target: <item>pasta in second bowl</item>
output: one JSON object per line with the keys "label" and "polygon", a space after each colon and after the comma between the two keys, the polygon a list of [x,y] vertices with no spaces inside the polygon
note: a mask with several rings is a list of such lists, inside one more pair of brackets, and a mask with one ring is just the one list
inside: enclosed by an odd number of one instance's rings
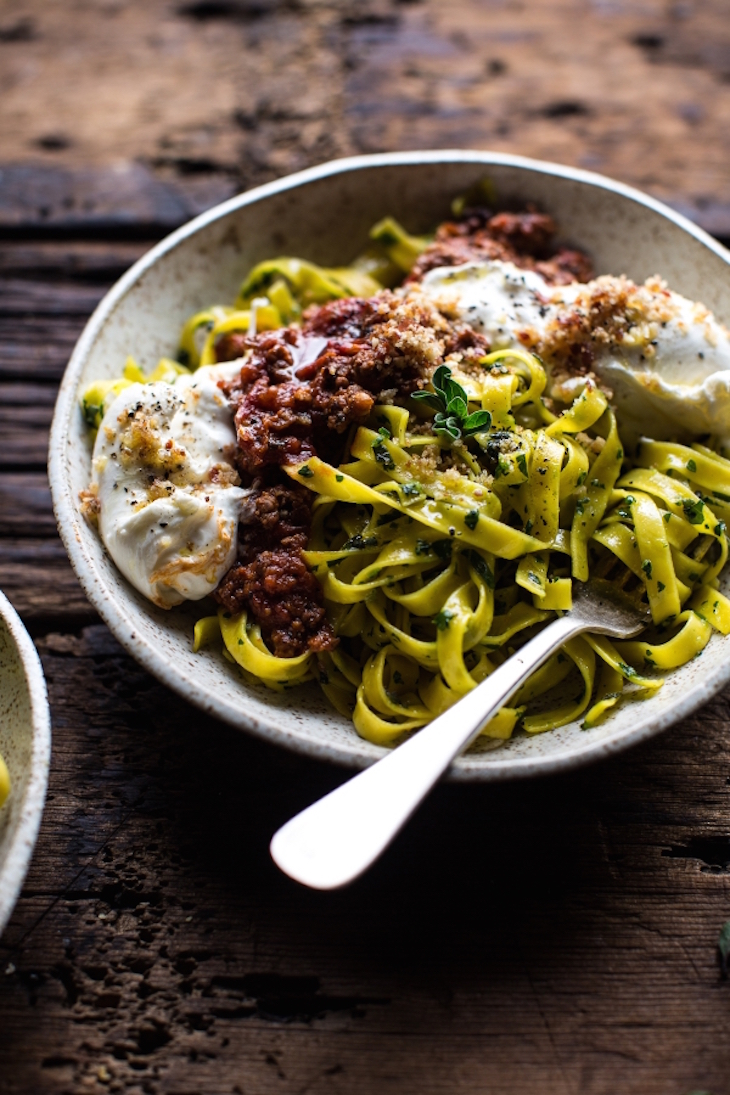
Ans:
{"label": "pasta in second bowl", "polygon": [[[57,511],[79,530],[67,546],[88,592],[123,641],[163,680],[222,717],[296,748],[349,763],[363,764],[381,752],[371,741],[387,740],[377,727],[362,741],[305,688],[278,697],[238,678],[212,654],[190,655],[189,636],[194,612],[187,606],[168,614],[152,607],[123,582],[80,519],[74,489],[81,492],[91,481],[88,444],[72,401],[89,382],[112,378],[130,349],[140,354],[140,365],[149,371],[157,357],[175,354],[179,327],[188,314],[219,300],[227,300],[246,269],[277,253],[296,254],[327,266],[340,266],[362,249],[370,224],[392,213],[413,233],[431,228],[448,214],[449,200],[488,174],[501,193],[522,202],[536,201],[558,219],[562,237],[588,250],[599,273],[626,274],[638,281],[660,272],[674,289],[727,315],[727,267],[721,250],[702,234],[647,199],[594,176],[511,158],[468,153],[439,153],[365,158],[325,167],[244,196],[208,214],[161,245],[123,280],[93,319],[70,366],[57,412],[54,439],[73,430],[70,458],[60,470],[53,455],[52,475]],[[715,634],[703,652],[701,683],[696,660],[678,670],[652,699],[619,709],[586,734],[575,721],[539,738],[514,737],[493,755],[477,749],[459,760],[454,773],[467,778],[490,779],[545,771],[595,757],[650,734],[701,702],[723,679],[724,636]],[[368,424],[351,453],[361,462],[374,454],[378,472],[398,462],[404,424],[391,419],[397,408],[381,407],[386,425]],[[561,578],[541,591],[537,540],[521,584],[532,585],[535,597],[559,596]],[[485,525],[490,519],[480,504],[457,534],[474,540],[472,555],[485,548],[470,525],[474,513]],[[306,458],[294,470],[316,488],[325,466]],[[319,553],[341,552],[342,545],[325,542]],[[449,642],[448,628],[439,628],[434,643]],[[666,598],[665,585],[657,575],[655,593]],[[478,586],[480,566],[466,559]],[[502,370],[496,357],[491,363],[496,383]],[[354,480],[364,490],[370,486],[359,473]],[[393,615],[383,617],[386,626],[398,628]],[[423,543],[431,550],[438,537],[426,536]],[[543,423],[548,440],[556,424]],[[310,559],[310,567],[333,561]],[[607,459],[612,442],[603,436]],[[594,422],[606,406],[594,407]],[[641,484],[619,482],[639,492]],[[423,558],[410,563],[425,570]]]}

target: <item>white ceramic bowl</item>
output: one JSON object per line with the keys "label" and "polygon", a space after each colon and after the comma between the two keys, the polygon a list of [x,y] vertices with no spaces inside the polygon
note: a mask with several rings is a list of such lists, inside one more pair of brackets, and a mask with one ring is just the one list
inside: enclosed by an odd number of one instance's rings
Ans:
{"label": "white ceramic bowl", "polygon": [[37,835],[46,794],[50,756],[50,717],[45,682],[39,658],[33,643],[16,613],[5,597],[0,592],[0,750],[8,766],[12,783],[10,795],[0,812],[0,934],[8,921],[26,874]]}
{"label": "white ceramic bowl", "polygon": [[[591,253],[597,272],[628,275],[637,281],[659,272],[674,289],[709,306],[726,323],[730,318],[730,256],[715,241],[680,215],[635,190],[591,173],[513,156],[464,151],[385,154],[341,160],[254,189],[208,211],[158,244],[119,281],[95,311],[72,356],[58,399],[51,438],[50,479],[61,534],[85,592],[121,643],[154,675],[200,707],[237,726],[298,751],[359,768],[373,761],[384,751],[360,739],[345,719],[333,712],[313,685],[283,697],[246,684],[217,653],[191,654],[192,624],[201,611],[190,605],[167,613],[154,607],[126,583],[105,554],[98,537],[79,515],[78,494],[90,479],[90,447],[78,405],[78,391],[93,379],[117,376],[130,352],[148,369],[160,355],[175,353],[182,323],[190,313],[214,302],[231,302],[244,273],[258,260],[289,253],[331,266],[347,263],[365,246],[371,224],[390,213],[413,232],[426,231],[449,215],[450,200],[488,173],[501,195],[535,201],[557,218],[561,236]],[[452,775],[459,779],[494,780],[566,769],[642,741],[700,706],[730,678],[730,641],[715,634],[701,658],[673,674],[653,699],[621,707],[592,732],[582,732],[577,723],[532,739],[520,735],[493,753],[474,750],[456,762]]]}

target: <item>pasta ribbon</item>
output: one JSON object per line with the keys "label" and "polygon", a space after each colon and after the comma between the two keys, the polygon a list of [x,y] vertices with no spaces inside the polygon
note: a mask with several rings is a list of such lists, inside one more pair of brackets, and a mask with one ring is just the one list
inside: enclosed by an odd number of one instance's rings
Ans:
{"label": "pasta ribbon", "polygon": [[248,625],[246,612],[233,616],[221,610],[218,615],[221,635],[226,648],[231,657],[247,672],[273,690],[277,690],[312,679],[312,668],[313,656],[308,653],[292,658],[280,658],[270,653],[263,642],[258,625]]}
{"label": "pasta ribbon", "polygon": [[[730,601],[716,586],[729,552],[725,521],[730,519],[730,461],[704,445],[642,439],[634,456],[626,457],[609,396],[587,377],[571,403],[554,406],[543,398],[548,377],[539,358],[518,344],[475,359],[454,353],[423,375],[410,395],[389,392],[342,437],[342,459],[337,465],[313,456],[282,468],[293,482],[313,493],[311,536],[302,557],[320,583],[327,614],[339,644],[326,651],[287,659],[274,656],[245,614],[206,616],[195,625],[195,652],[222,637],[227,657],[269,688],[283,689],[316,680],[335,709],[353,718],[357,732],[371,742],[389,746],[433,719],[477,686],[551,618],[571,610],[574,584],[595,576],[612,582],[651,614],[651,626],[640,639],[615,643],[591,633],[571,640],[530,677],[481,733],[488,745],[499,745],[520,728],[530,736],[582,719],[585,730],[595,726],[629,696],[644,698],[663,686],[662,673],[687,663],[704,649],[714,631],[730,635]],[[258,264],[245,278],[235,305],[200,310],[183,327],[179,362],[163,359],[152,377],[172,381],[179,370],[215,361],[217,340],[230,332],[264,330],[295,322],[307,305],[354,295],[369,296],[410,269],[427,243],[388,218],[373,228],[369,250],[348,268],[326,268],[288,256]],[[120,385],[150,379],[130,360],[123,377],[87,392],[83,412],[94,427]]]}
{"label": "pasta ribbon", "polygon": [[672,669],[685,664],[703,650],[709,640],[711,632],[710,624],[694,611],[685,611],[678,616],[677,622],[683,625],[678,633],[670,640],[658,643],[642,641],[629,641],[616,643],[616,648],[630,661],[661,669]]}

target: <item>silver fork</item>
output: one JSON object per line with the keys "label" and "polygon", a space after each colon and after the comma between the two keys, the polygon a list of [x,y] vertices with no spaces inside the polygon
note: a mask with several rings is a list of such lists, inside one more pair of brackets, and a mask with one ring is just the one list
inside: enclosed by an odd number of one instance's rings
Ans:
{"label": "silver fork", "polygon": [[586,584],[575,583],[572,611],[551,622],[467,695],[391,753],[294,817],[272,837],[270,852],[279,869],[297,881],[317,890],[336,889],[354,880],[379,857],[448,767],[475,739],[484,725],[506,702],[534,670],[570,638],[585,631],[617,638],[628,638],[639,633],[648,620],[608,582],[593,581]]}

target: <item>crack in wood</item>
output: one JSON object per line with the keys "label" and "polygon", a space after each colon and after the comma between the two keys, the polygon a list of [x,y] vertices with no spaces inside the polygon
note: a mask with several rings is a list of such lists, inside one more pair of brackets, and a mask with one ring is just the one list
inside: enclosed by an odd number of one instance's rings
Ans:
{"label": "crack in wood", "polygon": [[685,845],[672,845],[670,849],[662,849],[662,857],[688,859],[697,860],[705,865],[704,870],[722,871],[730,867],[730,835],[715,835],[711,836],[693,836]]}

